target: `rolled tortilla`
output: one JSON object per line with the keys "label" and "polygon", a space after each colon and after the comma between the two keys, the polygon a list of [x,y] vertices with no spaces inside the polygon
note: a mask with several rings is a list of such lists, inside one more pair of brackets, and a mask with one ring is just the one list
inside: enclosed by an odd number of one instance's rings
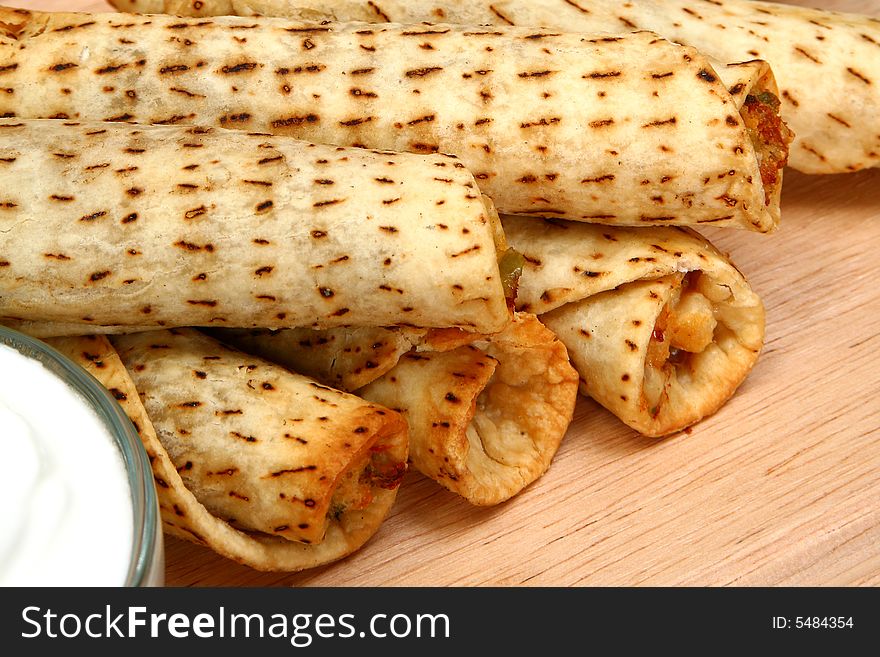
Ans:
{"label": "rolled tortilla", "polygon": [[[91,372],[113,394],[136,426],[150,459],[166,533],[209,547],[224,556],[260,570],[296,571],[338,560],[359,548],[375,533],[393,503],[406,454],[406,427],[399,415],[231,351],[192,331],[151,333],[131,339],[119,338],[133,369],[127,370],[105,337],[58,338],[49,342]],[[255,379],[272,382],[273,390],[246,384]],[[357,483],[358,472],[370,472],[370,486]],[[342,508],[341,504],[354,497],[361,501]],[[295,425],[297,437],[285,437]],[[327,411],[326,422],[316,417]],[[234,525],[225,520],[236,515]],[[140,379],[136,388],[131,375]],[[247,524],[247,531],[235,527]]]}
{"label": "rolled tortilla", "polygon": [[683,228],[626,229],[554,221],[536,222],[527,218],[503,217],[512,244],[520,249],[526,261],[517,297],[520,308],[537,314],[565,345],[581,379],[581,391],[595,399],[631,427],[648,436],[660,436],[681,430],[719,409],[736,390],[756,362],[764,342],[764,304],[732,262],[696,232]]}
{"label": "rolled tortilla", "polygon": [[759,58],[769,61],[774,71],[782,94],[783,116],[795,133],[789,164],[806,173],[841,173],[880,165],[880,49],[880,19],[751,0],[633,0],[624,4],[615,0],[362,0],[234,0],[198,2],[191,0],[114,0],[110,3],[123,10],[155,13],[164,11],[181,15],[260,14],[312,20],[360,20],[374,22],[446,22],[459,24],[539,26],[583,32],[648,29],[672,40],[693,46],[720,61],[733,62]]}
{"label": "rolled tortilla", "polygon": [[59,117],[161,123],[193,123],[288,134],[312,141],[416,152],[444,152],[458,154],[502,212],[620,225],[714,224],[768,232],[778,223],[781,170],[787,154],[788,135],[776,112],[774,77],[764,62],[753,62],[748,84],[731,94],[703,55],[645,32],[621,36],[565,34],[535,28],[303,23],[271,18],[180,19],[174,17],[32,13],[0,9],[0,23],[7,26],[0,38],[0,84],[12,91],[0,96],[0,112],[22,117]]}
{"label": "rolled tortilla", "polygon": [[446,351],[469,344],[482,336],[455,330],[431,330],[402,327],[395,329],[376,327],[344,327],[317,331],[309,329],[256,330],[212,330],[212,335],[245,351],[264,357],[292,370],[315,378],[323,383],[352,393],[385,374],[397,365],[404,354],[411,351]]}
{"label": "rolled tortilla", "polygon": [[503,332],[478,339],[455,331],[446,333],[372,329],[335,329],[321,332],[292,330],[273,333],[221,332],[237,345],[292,368],[356,389],[359,396],[403,413],[410,429],[410,458],[413,465],[424,474],[476,505],[495,505],[514,496],[546,472],[572,420],[579,379],[570,364],[564,345],[532,315],[520,312]]}
{"label": "rolled tortilla", "polygon": [[507,248],[491,202],[481,196],[471,175],[456,158],[440,155],[421,156],[312,145],[289,138],[205,128],[1,119],[0,124],[0,319],[80,325],[80,335],[107,325],[154,327],[191,326],[270,327],[404,324],[500,331],[510,318],[495,245]]}

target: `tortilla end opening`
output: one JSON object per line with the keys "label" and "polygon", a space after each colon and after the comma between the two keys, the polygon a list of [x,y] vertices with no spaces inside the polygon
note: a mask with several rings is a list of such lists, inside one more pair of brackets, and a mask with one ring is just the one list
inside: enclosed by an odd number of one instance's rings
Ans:
{"label": "tortilla end opening", "polygon": [[501,503],[516,495],[543,475],[548,469],[570,423],[577,397],[578,377],[568,360],[567,352],[561,342],[531,314],[519,313],[515,323],[504,333],[489,339],[485,350],[495,363],[491,374],[470,401],[469,411],[458,430],[463,433],[468,445],[467,462],[470,467],[466,499],[476,506],[489,506]]}
{"label": "tortilla end opening", "polygon": [[[645,420],[634,428],[647,437],[663,437],[682,431],[718,411],[733,395],[746,378],[757,360],[760,349],[751,348],[742,334],[725,319],[721,307],[737,303],[735,293],[727,286],[715,280],[706,272],[695,270],[685,274],[657,315],[644,362],[645,373],[640,402]],[[711,314],[711,340],[704,335],[696,337],[692,343],[697,347],[693,352],[675,345],[676,335],[666,335],[670,316],[674,315],[678,301],[685,294],[697,294],[709,305]],[[677,415],[670,407],[669,393],[673,386],[689,389],[700,385],[707,378],[721,384],[711,392],[696,396],[698,401],[685,410],[684,415]],[[652,361],[652,348],[665,341],[664,348],[653,354],[666,352],[662,364]],[[720,350],[726,360],[726,370],[718,362],[719,354],[712,354],[713,350]],[[755,309],[763,322],[763,307],[759,302]],[[736,346],[738,354],[730,355],[729,349]],[[649,393],[644,385],[653,385],[655,389]]]}

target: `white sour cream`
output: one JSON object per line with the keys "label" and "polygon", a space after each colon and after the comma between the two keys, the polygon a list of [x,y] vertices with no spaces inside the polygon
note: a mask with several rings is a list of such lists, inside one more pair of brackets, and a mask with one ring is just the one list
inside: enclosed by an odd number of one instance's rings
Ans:
{"label": "white sour cream", "polygon": [[0,586],[119,586],[125,584],[132,553],[133,517],[131,494],[123,458],[111,434],[82,396],[41,364],[4,345],[0,345],[0,458],[4,465],[0,483]]}

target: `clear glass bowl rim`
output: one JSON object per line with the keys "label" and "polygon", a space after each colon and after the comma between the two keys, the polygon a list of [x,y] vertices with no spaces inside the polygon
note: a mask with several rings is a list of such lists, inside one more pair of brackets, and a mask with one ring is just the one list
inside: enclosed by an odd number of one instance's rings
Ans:
{"label": "clear glass bowl rim", "polygon": [[84,397],[88,405],[92,407],[113,437],[122,455],[126,469],[132,500],[133,522],[132,551],[128,572],[124,586],[137,587],[148,585],[152,577],[151,569],[155,566],[157,554],[158,504],[149,460],[138,434],[131,421],[108,391],[87,371],[46,343],[9,328],[0,326],[0,344],[6,345],[26,356],[37,360]]}

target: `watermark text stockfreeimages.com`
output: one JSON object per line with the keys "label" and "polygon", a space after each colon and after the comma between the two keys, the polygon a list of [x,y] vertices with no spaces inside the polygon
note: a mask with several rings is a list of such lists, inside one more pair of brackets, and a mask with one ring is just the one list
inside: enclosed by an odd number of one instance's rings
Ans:
{"label": "watermark text stockfreeimages.com", "polygon": [[233,613],[221,606],[211,613],[153,613],[143,606],[126,607],[121,612],[106,604],[103,610],[91,613],[59,613],[49,608],[29,606],[22,609],[22,638],[127,638],[131,639],[168,637],[177,639],[194,638],[214,639],[233,638],[285,639],[296,647],[308,647],[317,639],[412,638],[441,639],[450,637],[450,618],[445,614],[375,613],[362,620],[352,613],[331,614]]}

